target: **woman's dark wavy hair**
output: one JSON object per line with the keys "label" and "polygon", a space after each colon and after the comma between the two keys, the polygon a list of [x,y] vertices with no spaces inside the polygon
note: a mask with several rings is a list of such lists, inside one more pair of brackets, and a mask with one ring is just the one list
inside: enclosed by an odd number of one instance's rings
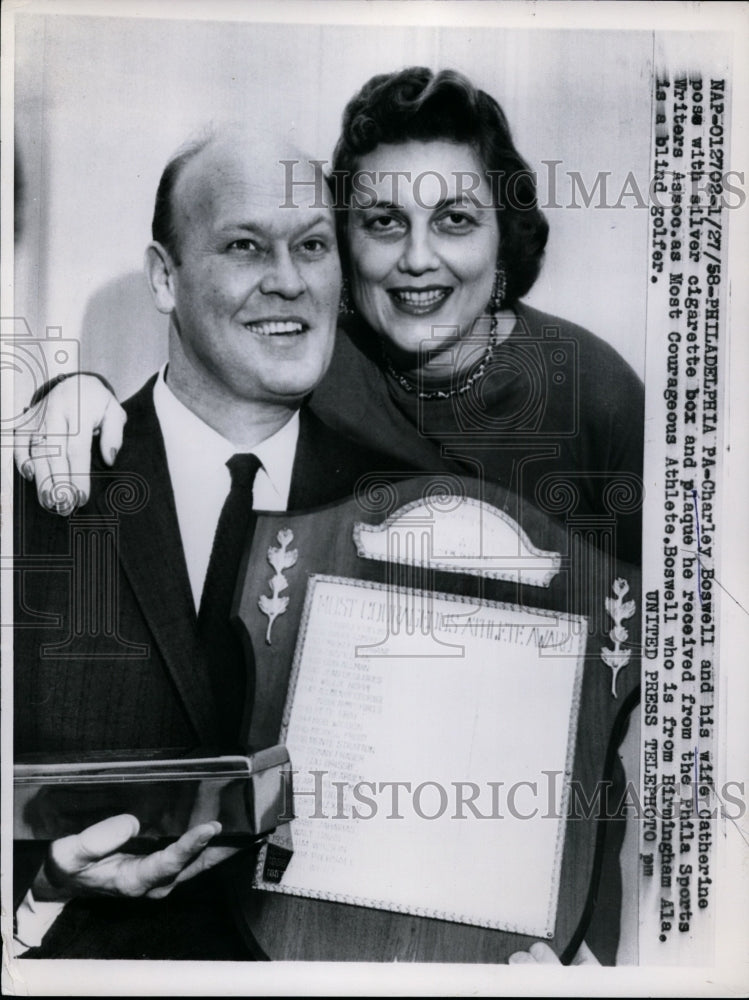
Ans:
{"label": "woman's dark wavy hair", "polygon": [[[514,146],[506,117],[498,103],[456,70],[444,70],[435,74],[425,67],[411,67],[401,71],[372,77],[349,102],[344,110],[341,134],[333,155],[333,179],[340,179],[337,194],[347,206],[351,196],[350,175],[358,168],[360,158],[384,143],[395,144],[411,141],[446,140],[470,144],[493,181],[492,190],[496,192],[501,234],[500,258],[507,275],[506,303],[511,304],[529,291],[538,276],[548,235],[548,224],[537,203],[535,176]],[[337,213],[341,253],[346,267],[345,210]]]}

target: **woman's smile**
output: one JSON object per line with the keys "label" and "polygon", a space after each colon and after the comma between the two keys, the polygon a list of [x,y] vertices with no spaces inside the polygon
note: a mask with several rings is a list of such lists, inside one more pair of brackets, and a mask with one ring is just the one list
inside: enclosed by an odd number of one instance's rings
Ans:
{"label": "woman's smile", "polygon": [[431,314],[439,310],[452,293],[452,288],[444,286],[430,286],[428,287],[400,287],[387,289],[396,309],[408,315],[418,316]]}

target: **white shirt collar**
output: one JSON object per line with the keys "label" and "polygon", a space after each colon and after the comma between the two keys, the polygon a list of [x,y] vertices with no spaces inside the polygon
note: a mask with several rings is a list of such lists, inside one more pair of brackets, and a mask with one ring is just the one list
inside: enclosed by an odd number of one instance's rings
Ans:
{"label": "white shirt collar", "polygon": [[[154,388],[154,404],[163,436],[182,542],[196,609],[199,605],[216,527],[224,501],[230,489],[231,477],[225,462],[239,450],[177,399],[165,382],[165,365],[158,375]],[[260,510],[287,510],[299,429],[298,410],[281,429],[251,449],[262,463],[253,487],[253,508]]]}
{"label": "white shirt collar", "polygon": [[[197,470],[209,464],[216,467],[223,466],[239,449],[196,415],[171,392],[165,380],[166,364],[159,372],[154,388],[154,404],[164,439],[171,473],[172,457],[175,465]],[[295,411],[287,423],[275,433],[249,450],[260,459],[267,483],[261,481],[256,484],[254,509],[283,510],[287,507],[299,430],[299,412]],[[229,469],[225,469],[226,483],[230,483]]]}

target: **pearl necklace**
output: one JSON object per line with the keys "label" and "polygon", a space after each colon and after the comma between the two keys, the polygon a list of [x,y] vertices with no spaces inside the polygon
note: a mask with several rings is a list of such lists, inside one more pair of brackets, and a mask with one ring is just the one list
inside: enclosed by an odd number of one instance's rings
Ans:
{"label": "pearl necklace", "polygon": [[418,384],[394,368],[391,359],[382,345],[382,354],[387,374],[396,381],[409,393],[416,394],[418,398],[427,400],[436,399],[448,399],[465,393],[483,376],[492,357],[497,343],[497,328],[498,324],[496,315],[492,313],[489,340],[482,359],[475,371],[463,382],[459,385],[455,385],[448,390],[437,389],[433,390],[419,390]]}

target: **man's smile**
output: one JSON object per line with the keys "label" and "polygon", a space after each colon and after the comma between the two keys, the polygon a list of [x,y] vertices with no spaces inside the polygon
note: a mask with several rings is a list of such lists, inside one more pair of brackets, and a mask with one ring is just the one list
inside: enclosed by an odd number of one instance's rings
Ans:
{"label": "man's smile", "polygon": [[281,319],[269,318],[251,321],[244,324],[246,329],[253,334],[264,337],[287,336],[297,336],[306,332],[310,328],[308,323],[301,319],[295,318]]}

